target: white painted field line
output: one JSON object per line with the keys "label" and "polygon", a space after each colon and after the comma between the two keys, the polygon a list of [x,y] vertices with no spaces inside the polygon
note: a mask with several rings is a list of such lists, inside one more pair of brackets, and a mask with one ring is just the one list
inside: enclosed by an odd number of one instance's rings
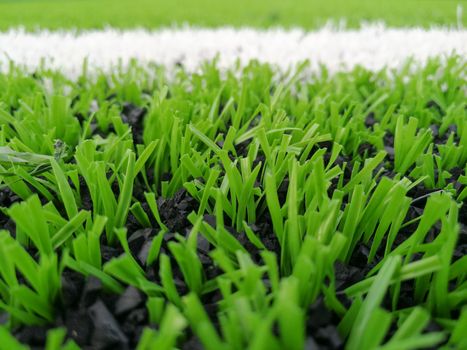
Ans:
{"label": "white painted field line", "polygon": [[434,28],[427,30],[416,28],[395,29],[387,28],[380,24],[371,24],[356,30],[341,30],[327,26],[317,31],[307,32],[300,29],[287,30],[277,29],[266,30],[225,28],[213,29],[194,28],[164,29],[149,31],[143,29],[123,31],[112,29],[106,29],[101,31],[67,32],[55,32],[43,31],[28,33],[20,29],[13,29],[0,34],[0,69],[7,70],[9,59],[34,71],[44,59],[47,67],[59,69],[71,76],[75,76],[81,71],[83,60],[87,57],[91,70],[100,69],[107,71],[121,60],[125,65],[131,58],[136,58],[143,64],[150,62],[166,65],[169,69],[178,63],[182,63],[189,71],[196,70],[203,61],[212,59],[219,54],[219,66],[223,68],[230,67],[239,59],[244,63],[252,59],[274,64],[284,69],[304,60],[310,60],[312,69],[318,69],[320,63],[326,65],[331,72],[351,69],[358,64],[372,70],[378,70],[384,67],[396,68],[401,65],[410,57],[421,64],[430,57],[448,55],[454,53],[467,57],[467,30],[461,29]]}

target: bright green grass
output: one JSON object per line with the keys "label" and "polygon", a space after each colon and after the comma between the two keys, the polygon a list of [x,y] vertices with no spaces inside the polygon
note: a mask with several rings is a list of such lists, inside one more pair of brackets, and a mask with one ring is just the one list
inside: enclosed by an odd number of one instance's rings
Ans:
{"label": "bright green grass", "polygon": [[275,0],[247,0],[229,1],[207,0],[117,0],[69,0],[65,1],[49,0],[24,0],[20,1],[0,0],[0,29],[4,30],[12,26],[24,26],[30,29],[38,27],[49,28],[101,28],[107,25],[124,28],[143,27],[154,28],[188,23],[192,25],[213,27],[226,25],[263,27],[276,26],[299,26],[309,29],[321,26],[329,19],[336,20],[345,18],[350,26],[358,26],[361,21],[383,20],[390,26],[408,26],[457,25],[456,10],[458,4],[465,4],[465,1],[445,0],[298,0],[291,1]]}
{"label": "bright green grass", "polygon": [[[130,284],[146,295],[150,325],[143,333],[139,349],[171,349],[186,342],[189,328],[207,349],[303,349],[307,337],[306,324],[311,315],[310,306],[323,296],[327,307],[340,318],[339,331],[350,350],[382,349],[408,350],[445,344],[445,349],[465,349],[467,320],[467,256],[453,258],[460,230],[459,217],[467,196],[467,121],[463,74],[465,61],[456,56],[443,63],[433,59],[423,69],[372,73],[360,68],[333,76],[277,75],[270,66],[252,63],[243,70],[221,74],[214,64],[207,64],[201,74],[189,75],[181,70],[169,81],[159,69],[134,66],[109,76],[83,77],[72,83],[58,73],[36,72],[34,78],[18,69],[0,76],[0,176],[2,192],[11,191],[21,199],[1,212],[16,222],[15,238],[6,230],[0,231],[0,310],[9,314],[8,324],[0,327],[0,342],[12,350],[21,348],[10,334],[21,324],[52,324],[60,307],[61,291],[60,276],[65,268],[100,279],[109,293],[119,294]],[[179,231],[162,251],[161,246],[170,229],[156,201],[160,197],[171,198],[184,187],[199,207],[187,216],[193,227],[187,233]],[[336,290],[335,262],[347,263],[360,243],[369,247],[368,264],[376,264],[362,279],[342,290]],[[153,227],[151,247],[145,264],[140,264],[128,247],[128,236],[134,232],[135,219],[139,227]],[[141,142],[120,114],[124,101],[146,108]],[[210,242],[209,256],[221,272],[210,278],[200,260],[197,242],[202,237]],[[436,191],[428,196],[423,210],[407,217],[411,204],[424,198],[414,198],[409,191],[419,184]],[[205,294],[219,292],[218,330],[202,305]],[[123,255],[103,263],[100,241],[122,248]],[[59,349],[65,333],[60,329],[49,332],[49,350]],[[188,291],[179,294],[172,275],[175,268],[180,270]],[[414,303],[408,307],[398,304],[407,282]],[[385,134],[394,134],[394,161],[383,142]],[[257,232],[252,225],[271,216],[268,232]],[[429,126],[438,126],[443,142],[437,144]],[[441,326],[442,331],[423,332],[431,320]],[[373,112],[376,124],[367,129],[364,120]],[[92,201],[92,210],[82,204],[87,191]],[[278,242],[276,253],[271,250],[271,236]],[[157,275],[151,279],[145,270],[154,267]],[[205,215],[215,216],[215,223],[209,225]],[[449,181],[456,172],[461,174],[455,182]],[[76,349],[70,340],[66,349]],[[345,294],[350,305],[341,302]],[[388,336],[392,324],[396,332]]]}

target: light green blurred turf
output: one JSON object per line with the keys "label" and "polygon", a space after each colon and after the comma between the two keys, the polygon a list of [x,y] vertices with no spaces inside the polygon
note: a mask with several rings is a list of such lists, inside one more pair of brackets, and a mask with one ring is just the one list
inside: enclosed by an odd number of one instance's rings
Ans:
{"label": "light green blurred turf", "polygon": [[348,25],[352,27],[358,26],[361,21],[384,20],[389,26],[406,26],[457,25],[456,9],[459,4],[467,9],[467,1],[449,0],[272,0],[116,0],[0,0],[0,31],[11,27],[24,26],[30,30],[37,27],[54,29],[59,28],[101,28],[107,25],[124,28],[129,28],[141,26],[152,28],[188,23],[195,25],[213,27],[224,25],[265,27],[276,26],[299,26],[310,29],[321,26],[329,19],[337,20],[345,17]]}

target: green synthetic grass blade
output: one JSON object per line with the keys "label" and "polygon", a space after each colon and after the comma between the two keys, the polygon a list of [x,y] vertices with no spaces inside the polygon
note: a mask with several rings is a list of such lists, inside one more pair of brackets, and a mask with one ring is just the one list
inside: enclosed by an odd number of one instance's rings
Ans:
{"label": "green synthetic grass blade", "polygon": [[115,227],[119,228],[123,227],[127,216],[130,205],[133,187],[133,182],[135,175],[135,155],[132,151],[127,154],[127,167],[117,204],[117,207],[115,215]]}
{"label": "green synthetic grass blade", "polygon": [[84,222],[89,216],[89,212],[84,211],[82,210],[73,217],[71,218],[69,222],[65,225],[52,237],[51,242],[54,249],[56,249],[63,244],[72,236],[74,232],[78,231]]}
{"label": "green synthetic grass blade", "polygon": [[349,339],[347,345],[348,349],[359,349],[365,342],[367,337],[371,337],[371,334],[365,334],[365,330],[371,321],[377,321],[376,317],[380,318],[382,316],[372,316],[381,303],[393,277],[401,264],[401,257],[389,257],[372,284],[355,320],[354,326],[349,336]]}
{"label": "green synthetic grass blade", "polygon": [[183,300],[184,306],[184,312],[191,325],[193,328],[193,330],[197,335],[206,349],[211,350],[218,349],[225,349],[227,348],[221,340],[218,335],[214,327],[211,323],[198,298],[194,294],[190,294],[185,296]]}
{"label": "green synthetic grass blade", "polygon": [[59,189],[59,193],[66,210],[69,219],[70,219],[78,214],[78,211],[76,203],[75,198],[68,182],[65,174],[57,162],[53,159],[50,160],[52,167],[57,183]]}
{"label": "green synthetic grass blade", "polygon": [[32,196],[25,202],[14,205],[9,209],[9,213],[16,223],[19,230],[23,231],[32,241],[39,251],[45,254],[52,254],[52,244],[48,225],[43,215],[43,210],[39,198],[36,196]]}
{"label": "green synthetic grass blade", "polygon": [[2,327],[0,327],[0,340],[2,344],[2,348],[4,349],[19,350],[25,350],[29,348],[25,346],[24,346],[18,341],[16,340],[14,336],[10,334],[10,333],[6,328]]}

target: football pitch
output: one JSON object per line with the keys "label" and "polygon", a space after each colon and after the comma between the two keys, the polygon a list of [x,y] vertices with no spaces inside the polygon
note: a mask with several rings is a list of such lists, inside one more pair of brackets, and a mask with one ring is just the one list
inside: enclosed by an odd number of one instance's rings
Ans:
{"label": "football pitch", "polygon": [[467,34],[462,1],[415,0],[375,1],[176,1],[0,0],[0,350],[33,349],[129,349],[288,350],[343,349],[356,350],[467,349]]}

